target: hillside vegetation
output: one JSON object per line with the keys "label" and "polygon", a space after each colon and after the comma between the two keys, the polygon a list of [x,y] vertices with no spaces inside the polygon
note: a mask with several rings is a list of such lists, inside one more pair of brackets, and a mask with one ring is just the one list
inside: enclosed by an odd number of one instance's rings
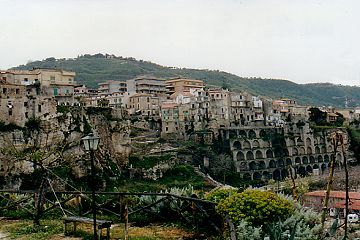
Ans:
{"label": "hillside vegetation", "polygon": [[345,96],[350,100],[349,106],[360,106],[360,87],[337,85],[327,83],[309,84],[297,84],[287,80],[252,78],[246,78],[237,76],[226,72],[215,70],[204,70],[166,67],[146,61],[108,55],[99,54],[91,55],[86,54],[73,59],[60,59],[50,58],[40,61],[29,62],[25,65],[20,65],[14,69],[51,68],[60,68],[77,72],[76,79],[78,83],[85,84],[90,87],[96,88],[99,82],[106,80],[126,80],[141,75],[152,75],[158,77],[170,78],[179,76],[204,80],[207,84],[225,87],[231,90],[243,90],[256,95],[266,96],[274,99],[284,97],[296,99],[300,104],[323,105],[328,105],[342,107],[344,106]]}

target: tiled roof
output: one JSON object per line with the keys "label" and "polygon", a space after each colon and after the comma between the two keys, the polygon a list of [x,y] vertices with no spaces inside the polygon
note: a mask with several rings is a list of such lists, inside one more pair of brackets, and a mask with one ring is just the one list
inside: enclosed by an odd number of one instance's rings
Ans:
{"label": "tiled roof", "polygon": [[[350,199],[348,208],[351,210],[360,210],[360,201],[351,201],[351,199]],[[337,208],[341,209],[345,209],[346,205],[345,207],[345,201],[341,202],[339,202],[335,203],[334,207]]]}
{"label": "tiled roof", "polygon": [[[336,198],[345,199],[346,197],[346,192],[344,191],[331,191],[330,193],[330,197],[332,198]],[[315,191],[306,193],[305,192],[305,196],[325,197],[325,191]],[[360,193],[358,192],[349,192],[349,195],[350,199],[355,200],[360,200]]]}

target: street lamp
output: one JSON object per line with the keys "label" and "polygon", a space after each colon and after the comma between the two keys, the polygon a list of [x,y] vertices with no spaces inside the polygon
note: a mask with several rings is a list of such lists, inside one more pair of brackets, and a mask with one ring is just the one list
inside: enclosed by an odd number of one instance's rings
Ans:
{"label": "street lamp", "polygon": [[97,150],[100,139],[100,138],[95,135],[91,132],[90,134],[82,138],[85,150],[90,152],[91,164],[91,175],[92,195],[92,205],[93,219],[93,223],[94,239],[97,240],[96,221],[96,209],[95,190],[95,167],[94,160],[95,158],[94,151]]}

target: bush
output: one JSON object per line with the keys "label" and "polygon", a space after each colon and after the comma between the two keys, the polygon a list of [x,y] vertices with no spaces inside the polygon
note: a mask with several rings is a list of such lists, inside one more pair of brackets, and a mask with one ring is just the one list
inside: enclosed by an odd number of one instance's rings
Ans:
{"label": "bush", "polygon": [[206,199],[213,202],[217,203],[223,200],[232,195],[236,194],[238,191],[237,189],[231,188],[217,188],[211,191],[206,195]]}
{"label": "bush", "polygon": [[229,216],[234,223],[239,224],[241,220],[244,220],[256,227],[258,226],[265,225],[270,223],[284,220],[288,217],[293,213],[295,208],[292,202],[281,197],[271,192],[262,191],[258,190],[247,190],[243,192],[235,194],[221,201],[216,208],[218,212]]}

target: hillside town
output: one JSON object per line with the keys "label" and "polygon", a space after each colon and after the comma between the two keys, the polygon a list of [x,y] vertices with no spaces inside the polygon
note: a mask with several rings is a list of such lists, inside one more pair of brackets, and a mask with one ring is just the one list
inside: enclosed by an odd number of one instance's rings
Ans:
{"label": "hillside town", "polygon": [[[46,138],[46,144],[42,143],[44,148],[67,141],[70,145],[80,139],[85,131],[86,125],[74,128],[73,124],[84,117],[79,113],[86,109],[109,110],[116,113],[115,120],[104,130],[104,119],[96,117],[92,119],[88,116],[85,122],[90,121],[95,131],[100,137],[103,145],[111,158],[116,159],[131,158],[131,154],[142,151],[133,146],[141,139],[152,143],[152,137],[138,136],[131,138],[128,129],[136,127],[155,134],[160,142],[192,141],[205,146],[209,146],[218,143],[230,154],[230,160],[238,177],[246,181],[259,181],[265,184],[275,180],[279,182],[290,178],[327,175],[333,162],[335,169],[342,170],[345,163],[355,161],[349,151],[349,135],[343,127],[360,120],[360,108],[344,108],[304,106],[289,98],[276,99],[260,96],[256,96],[241,90],[232,91],[223,87],[206,85],[203,80],[183,78],[161,78],[150,76],[139,76],[125,81],[109,80],[99,83],[97,90],[76,83],[76,73],[59,69],[46,69],[38,68],[30,70],[0,70],[0,120],[3,126],[17,126],[9,133],[1,134],[0,143],[4,146],[13,146],[20,148],[28,145],[25,134],[16,128],[28,127],[30,122],[39,120],[47,129],[55,129],[54,138],[49,138],[51,130],[43,131],[42,139]],[[7,177],[14,173],[14,169],[27,172],[36,171],[35,165],[18,166],[6,154],[0,153],[0,176]],[[139,174],[146,179],[157,180],[169,170],[169,164],[158,164],[149,170],[134,170],[132,161],[129,167],[130,179]],[[345,210],[346,197],[343,191],[334,191],[329,196],[330,217],[336,217],[340,211],[342,217],[346,217]],[[306,192],[303,197],[303,206],[321,212],[325,195],[324,191]],[[207,181],[223,186],[209,175],[204,174],[216,164],[210,155],[205,155],[197,169]],[[336,127],[317,131],[310,124],[314,109],[321,113],[326,123]],[[352,196],[349,210],[353,213],[359,211],[360,199],[357,192],[350,192]],[[333,134],[341,134],[341,144],[334,144]],[[75,108],[75,116],[59,110],[66,108]],[[160,144],[160,157],[172,147],[164,148]],[[80,153],[75,147],[69,155],[74,158],[74,153]],[[188,158],[177,154],[178,158],[187,162]],[[76,170],[79,176],[84,176],[83,170]],[[81,129],[76,133],[71,133],[75,129]],[[12,187],[17,188],[17,184],[13,183]]]}

